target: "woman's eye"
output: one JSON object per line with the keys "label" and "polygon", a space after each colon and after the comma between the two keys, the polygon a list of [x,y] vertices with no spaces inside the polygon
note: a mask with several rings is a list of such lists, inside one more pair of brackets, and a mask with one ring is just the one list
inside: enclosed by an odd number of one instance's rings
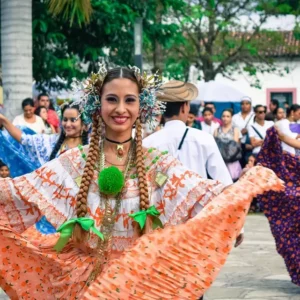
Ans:
{"label": "woman's eye", "polygon": [[117,99],[113,97],[108,97],[106,100],[110,102],[114,102],[118,100]]}
{"label": "woman's eye", "polygon": [[134,98],[128,98],[127,97],[126,102],[135,102],[137,100]]}

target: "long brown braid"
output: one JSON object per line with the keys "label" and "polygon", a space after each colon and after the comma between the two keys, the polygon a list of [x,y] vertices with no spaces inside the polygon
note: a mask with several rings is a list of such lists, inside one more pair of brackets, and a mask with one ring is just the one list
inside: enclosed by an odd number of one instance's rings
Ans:
{"label": "long brown braid", "polygon": [[[87,201],[88,191],[94,175],[94,168],[99,157],[99,147],[100,139],[102,132],[102,120],[99,114],[93,116],[93,123],[90,144],[85,167],[83,172],[82,179],[77,197],[76,208],[76,213],[78,218],[83,217],[87,214]],[[76,242],[81,243],[86,237],[86,232],[82,229],[80,225],[76,224],[75,229],[74,227],[73,237]]]}
{"label": "long brown braid", "polygon": [[[136,142],[136,167],[138,179],[139,188],[140,200],[140,208],[141,210],[145,210],[149,208],[149,197],[148,186],[146,176],[146,172],[143,158],[142,133],[142,126],[139,118],[136,121],[136,138],[135,136]],[[152,227],[152,221],[151,217],[148,216],[144,232],[148,232]],[[136,232],[140,232],[140,230],[136,223],[135,225],[134,223],[134,231]]]}

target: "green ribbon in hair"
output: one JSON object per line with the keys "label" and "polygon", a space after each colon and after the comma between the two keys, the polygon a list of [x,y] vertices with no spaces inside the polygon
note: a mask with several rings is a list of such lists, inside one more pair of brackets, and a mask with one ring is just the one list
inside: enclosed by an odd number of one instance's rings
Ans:
{"label": "green ribbon in hair", "polygon": [[98,230],[95,228],[94,221],[95,220],[87,218],[81,217],[83,218],[73,218],[62,224],[56,231],[61,233],[59,239],[54,247],[55,250],[59,252],[63,249],[68,242],[69,240],[72,236],[73,231],[76,224],[77,223],[81,226],[83,230],[88,231],[92,230],[97,236],[103,240],[104,238],[103,234]]}
{"label": "green ribbon in hair", "polygon": [[148,215],[153,217],[153,229],[155,229],[158,227],[163,228],[163,225],[158,216],[160,215],[160,214],[156,208],[155,206],[151,206],[146,210],[142,210],[132,214],[129,214],[129,218],[130,217],[139,224],[141,229],[143,229],[145,226],[146,220]]}

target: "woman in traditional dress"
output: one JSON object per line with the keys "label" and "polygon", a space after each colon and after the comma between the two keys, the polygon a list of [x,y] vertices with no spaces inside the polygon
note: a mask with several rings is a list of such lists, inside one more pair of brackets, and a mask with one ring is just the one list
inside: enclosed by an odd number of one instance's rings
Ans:
{"label": "woman in traditional dress", "polygon": [[88,143],[88,133],[85,129],[85,125],[83,121],[83,117],[79,112],[79,108],[76,106],[64,105],[62,109],[62,130],[60,135],[56,134],[35,134],[26,128],[19,128],[13,125],[5,116],[0,114],[0,122],[7,131],[0,131],[0,158],[10,167],[12,177],[19,176],[32,171],[38,168],[50,160],[56,157],[69,149],[76,147],[80,144],[85,145]]}
{"label": "woman in traditional dress", "polygon": [[[13,299],[197,299],[212,284],[242,227],[252,196],[270,189],[282,190],[282,182],[268,169],[258,167],[248,172],[241,181],[221,192],[224,188],[219,182],[205,179],[186,169],[175,159],[164,152],[142,148],[142,122],[150,121],[153,109],[157,110],[155,99],[157,80],[140,74],[137,69],[118,68],[107,71],[102,67],[98,73],[92,75],[84,89],[86,93],[81,106],[85,114],[93,115],[93,127],[89,146],[72,149],[30,174],[14,179],[0,179],[0,258],[1,266],[0,286]],[[38,220],[43,213],[58,232],[44,237],[28,238],[21,234]],[[133,125],[136,129],[135,140],[131,138]],[[162,226],[166,228],[153,230]]]}
{"label": "woman in traditional dress", "polygon": [[[273,170],[279,178],[281,178],[286,183],[286,189],[280,193],[270,192],[262,196],[258,197],[259,204],[269,221],[272,233],[275,239],[278,253],[282,256],[285,262],[293,283],[300,286],[300,248],[299,244],[300,230],[300,167],[300,157],[283,150],[281,143],[275,128],[268,129],[267,135],[261,150],[257,158],[258,163]],[[284,136],[280,133],[281,138],[285,142],[293,147],[300,147],[300,142],[295,139]]]}

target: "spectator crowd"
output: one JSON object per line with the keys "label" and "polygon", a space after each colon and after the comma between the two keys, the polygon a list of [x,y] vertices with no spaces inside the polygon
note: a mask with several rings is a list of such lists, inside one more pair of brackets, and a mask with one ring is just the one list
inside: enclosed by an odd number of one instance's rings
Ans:
{"label": "spectator crowd", "polygon": [[[300,136],[299,124],[300,116],[300,106],[297,104],[289,105],[286,102],[282,108],[279,101],[275,99],[270,100],[269,110],[266,106],[260,104],[253,107],[251,98],[246,96],[241,99],[240,103],[241,111],[235,114],[231,108],[223,110],[221,115],[221,119],[216,118],[216,105],[212,102],[206,102],[200,105],[193,103],[189,103],[189,112],[186,119],[186,125],[209,134],[213,136],[233,181],[238,180],[242,173],[243,168],[253,167],[256,163],[256,158],[266,137],[267,130],[275,125],[279,133],[282,143],[283,150],[287,151],[293,154],[300,154],[297,145],[291,144],[292,140],[297,143]],[[46,93],[38,94],[36,101],[28,97],[22,101],[22,107],[23,113],[15,117],[12,123],[15,127],[31,129],[30,135],[42,136],[49,135],[48,139],[44,137],[41,139],[44,149],[37,149],[31,154],[38,160],[42,152],[47,153],[44,159],[41,159],[41,164],[47,161],[52,153],[52,159],[63,151],[81,144],[86,144],[88,132],[78,128],[75,134],[76,137],[80,136],[82,138],[73,141],[69,146],[65,141],[65,133],[68,129],[64,127],[64,120],[68,121],[67,117],[62,116],[62,121],[59,117],[50,98]],[[157,116],[154,128],[144,127],[144,138],[163,128],[165,124],[165,115]],[[0,160],[0,177],[8,177],[11,173],[7,164]],[[19,141],[22,144],[28,143],[37,144],[36,139],[25,142],[26,138],[23,131]],[[53,140],[47,150],[45,145],[52,135]],[[72,118],[69,118],[73,123],[79,113],[78,110]],[[259,210],[255,202],[251,208],[252,211]],[[7,128],[12,137],[18,140],[13,132]],[[83,143],[82,135],[85,135]]]}

